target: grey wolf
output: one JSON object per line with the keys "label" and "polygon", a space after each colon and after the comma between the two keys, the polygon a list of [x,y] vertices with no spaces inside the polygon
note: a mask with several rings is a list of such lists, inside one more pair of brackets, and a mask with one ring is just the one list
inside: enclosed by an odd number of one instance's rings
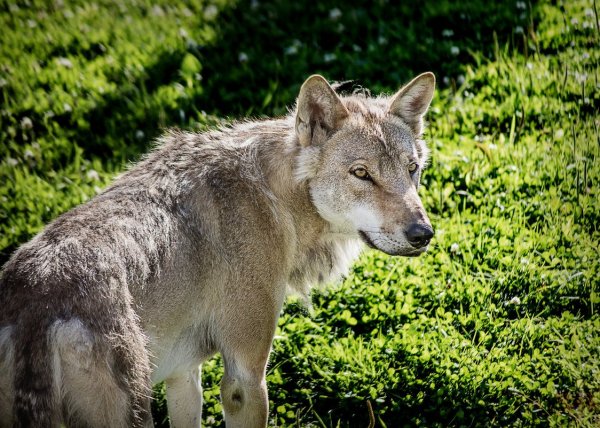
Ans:
{"label": "grey wolf", "polygon": [[150,399],[152,383],[165,381],[169,416],[174,427],[200,426],[201,418],[201,363],[216,353],[222,354],[225,371],[220,390],[227,427],[265,427],[269,415],[265,371],[279,314],[288,291],[307,294],[312,284],[325,283],[345,272],[365,244],[392,255],[415,256],[425,251],[434,233],[416,190],[429,153],[422,137],[423,119],[434,94],[435,79],[432,73],[421,74],[392,96],[338,95],[324,78],[314,74],[302,84],[294,111],[280,119],[241,122],[206,133],[171,131],[161,138],[158,146],[95,198],[57,218],[29,242],[21,246],[4,266],[0,281],[0,426],[50,426],[131,427],[151,426]]}

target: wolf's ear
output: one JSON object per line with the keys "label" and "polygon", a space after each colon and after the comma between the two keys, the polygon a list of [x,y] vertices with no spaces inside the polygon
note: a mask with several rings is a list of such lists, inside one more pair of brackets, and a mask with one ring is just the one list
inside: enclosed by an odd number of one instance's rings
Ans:
{"label": "wolf's ear", "polygon": [[421,135],[423,128],[423,116],[427,111],[432,100],[435,88],[435,75],[429,71],[418,76],[400,90],[393,96],[388,112],[401,118],[411,129],[417,135]]}
{"label": "wolf's ear", "polygon": [[301,145],[305,147],[315,143],[325,138],[326,134],[340,126],[342,121],[349,115],[347,110],[338,96],[325,79],[319,75],[312,75],[303,83],[298,96],[295,128]]}

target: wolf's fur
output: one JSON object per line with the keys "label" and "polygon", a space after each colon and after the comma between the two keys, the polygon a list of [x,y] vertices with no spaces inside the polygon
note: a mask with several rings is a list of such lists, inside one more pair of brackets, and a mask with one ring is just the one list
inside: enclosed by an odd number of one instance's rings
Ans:
{"label": "wolf's fur", "polygon": [[434,77],[426,72],[390,98],[359,95],[339,97],[321,76],[312,76],[302,86],[295,111],[282,119],[240,123],[200,135],[172,130],[161,139],[159,146],[97,197],[59,217],[13,255],[4,268],[0,282],[0,426],[30,426],[83,425],[93,427],[151,426],[150,384],[166,380],[169,415],[173,426],[199,426],[201,413],[200,364],[216,352],[223,354],[225,369],[221,392],[226,422],[229,427],[265,427],[268,413],[265,369],[278,316],[289,288],[306,295],[311,284],[327,282],[344,272],[361,249],[360,239],[389,254],[415,255],[425,250],[433,232],[416,191],[420,173],[427,159],[427,149],[420,137],[425,113],[433,95]]}

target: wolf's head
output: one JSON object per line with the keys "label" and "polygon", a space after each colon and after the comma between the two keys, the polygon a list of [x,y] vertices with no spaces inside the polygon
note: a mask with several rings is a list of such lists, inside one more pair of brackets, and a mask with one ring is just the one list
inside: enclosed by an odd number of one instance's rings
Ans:
{"label": "wolf's head", "polygon": [[427,161],[428,150],[421,136],[423,129],[423,118],[432,100],[436,80],[432,73],[423,73],[390,97],[373,98],[361,95],[339,97],[323,77],[315,75],[307,79],[301,87],[297,103],[295,128],[300,146],[296,171],[297,178],[308,182],[312,199],[320,215],[332,225],[332,231],[350,236],[359,236],[367,245],[393,255],[415,256],[425,251],[433,235],[433,230],[417,192],[421,173]]}

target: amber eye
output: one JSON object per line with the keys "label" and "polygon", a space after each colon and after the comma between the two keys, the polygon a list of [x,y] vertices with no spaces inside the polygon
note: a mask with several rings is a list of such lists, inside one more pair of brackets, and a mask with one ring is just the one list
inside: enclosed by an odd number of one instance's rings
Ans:
{"label": "amber eye", "polygon": [[358,178],[362,180],[371,180],[371,177],[368,172],[364,167],[360,167],[353,168],[351,171],[352,174]]}
{"label": "amber eye", "polygon": [[408,169],[411,174],[417,171],[418,167],[418,165],[417,164],[413,162],[414,163],[409,164]]}

